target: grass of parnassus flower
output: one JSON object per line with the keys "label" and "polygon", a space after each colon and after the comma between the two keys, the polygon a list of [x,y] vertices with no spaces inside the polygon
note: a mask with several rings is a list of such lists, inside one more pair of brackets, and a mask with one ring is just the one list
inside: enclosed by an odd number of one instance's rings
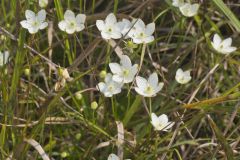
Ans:
{"label": "grass of parnassus flower", "polygon": [[[1,19],[0,24],[0,51],[9,51],[10,57],[9,62],[1,68],[0,77],[0,89],[1,93],[0,102],[1,120],[0,145],[1,159],[45,159],[49,157],[56,159],[87,159],[106,160],[111,152],[121,157],[140,160],[155,159],[239,159],[239,80],[239,50],[227,56],[216,52],[211,44],[215,32],[225,39],[232,36],[234,46],[238,47],[240,26],[239,17],[239,2],[230,0],[222,2],[222,0],[204,1],[193,1],[201,4],[197,16],[187,18],[183,16],[178,8],[172,6],[172,0],[161,1],[155,0],[140,1],[136,0],[130,1],[116,0],[112,1],[50,0],[46,8],[48,27],[33,34],[29,34],[27,30],[21,27],[20,22],[25,19],[25,10],[29,9],[37,13],[40,9],[37,1],[26,0],[16,1],[10,1],[2,0],[0,10]],[[103,82],[104,73],[110,73],[109,63],[119,62],[119,55],[123,53],[128,55],[133,64],[139,64],[141,69],[137,75],[147,78],[153,71],[157,73],[159,81],[164,83],[162,90],[154,97],[144,97],[134,92],[135,83],[124,84],[121,93],[108,98],[99,92],[96,87],[99,82]],[[115,13],[119,21],[123,18],[140,18],[147,24],[155,21],[154,42],[147,44],[140,44],[136,45],[124,39],[114,40],[104,40],[96,26],[96,20],[104,20],[109,13]],[[58,29],[58,23],[62,20],[67,9],[71,10],[76,14],[86,14],[85,29],[70,35]],[[151,115],[152,111],[158,115],[167,114],[170,121],[175,122],[174,126],[167,132],[155,130],[151,123]],[[192,79],[186,84],[179,84],[175,79],[176,71],[180,68],[190,70]],[[65,73],[64,68],[68,69],[71,80],[64,79],[59,75]]]}

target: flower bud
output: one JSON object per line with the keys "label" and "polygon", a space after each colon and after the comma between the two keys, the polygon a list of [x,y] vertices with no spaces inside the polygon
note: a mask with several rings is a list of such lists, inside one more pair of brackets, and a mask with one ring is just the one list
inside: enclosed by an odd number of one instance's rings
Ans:
{"label": "flower bud", "polygon": [[76,99],[81,100],[82,99],[82,95],[80,91],[79,91],[75,93],[75,97]]}
{"label": "flower bud", "polygon": [[102,70],[99,75],[100,77],[100,78],[104,79],[106,77],[107,73],[105,70]]}
{"label": "flower bud", "polygon": [[28,68],[24,69],[24,74],[27,76],[31,75],[30,74],[30,70],[31,69]]}
{"label": "flower bud", "polygon": [[69,155],[69,153],[64,151],[64,152],[61,153],[61,157],[64,158],[68,157]]}
{"label": "flower bud", "polygon": [[91,104],[91,108],[94,110],[96,110],[98,106],[98,103],[95,101],[94,100]]}
{"label": "flower bud", "polygon": [[75,138],[78,140],[80,140],[81,136],[82,137],[81,133],[79,133],[75,135]]}

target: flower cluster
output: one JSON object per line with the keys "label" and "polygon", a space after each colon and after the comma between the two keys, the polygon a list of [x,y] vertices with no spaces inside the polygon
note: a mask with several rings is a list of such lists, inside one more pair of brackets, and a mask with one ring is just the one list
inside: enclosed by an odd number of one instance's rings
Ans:
{"label": "flower cluster", "polygon": [[[131,59],[126,55],[120,55],[120,63],[109,63],[109,67],[112,73],[103,73],[104,77],[104,81],[97,84],[96,87],[105,97],[112,97],[113,95],[121,93],[124,84],[133,83],[134,88],[137,93],[145,97],[152,97],[156,96],[158,92],[162,90],[165,83],[159,82],[158,76],[156,72],[151,73],[147,79],[138,75],[139,69],[137,64],[132,64]],[[153,22],[146,25],[142,20],[138,18],[131,21],[124,18],[122,20],[118,21],[116,17],[112,12],[103,20],[96,20],[96,26],[101,33],[102,38],[106,40],[115,39],[132,39],[128,45],[134,48],[136,44],[145,44],[153,42],[155,38],[154,38],[153,34],[155,30],[155,23]],[[63,18],[58,24],[59,29],[69,34],[73,34],[81,31],[85,29],[86,14],[76,14],[70,10],[66,10]],[[42,8],[39,12],[35,13],[30,10],[26,10],[25,13],[26,20],[20,22],[21,26],[29,31],[29,33],[34,34],[41,30],[45,29],[48,25],[46,18],[47,12]],[[237,50],[237,48],[232,46],[232,38],[223,39],[217,34],[215,34],[211,43],[212,47],[218,52],[224,54],[229,54]],[[194,17],[198,12],[200,5],[196,3],[192,4],[183,0],[173,0],[172,5],[179,8],[180,12],[186,17]],[[155,113],[151,113],[151,123],[157,131],[168,131],[174,124],[174,122],[169,121],[167,115],[163,114],[158,117]],[[184,71],[180,68],[176,71],[175,80],[181,84],[186,84],[191,81],[192,78],[190,74],[190,70]],[[66,81],[72,81],[67,69],[61,68],[59,70],[59,79],[55,86],[56,91],[65,85]],[[0,53],[0,67],[7,63],[9,56],[8,52]],[[48,6],[48,0],[39,0],[39,7],[44,8]],[[108,159],[120,159],[115,154],[111,154]],[[97,103],[92,103],[92,109],[97,108]],[[80,99],[82,95],[78,94],[78,98]]]}
{"label": "flower cluster", "polygon": [[123,19],[122,21],[118,22],[117,23],[117,19],[113,13],[110,13],[103,22],[103,20],[98,20],[96,21],[96,25],[99,30],[101,33],[102,38],[107,39],[115,39],[126,38],[124,39],[130,38],[132,39],[134,43],[138,44],[145,43],[149,43],[153,41],[154,41],[154,37],[151,35],[154,33],[155,29],[155,24],[154,22],[147,25],[140,19],[135,19],[131,22],[127,19]]}
{"label": "flower cluster", "polygon": [[[122,87],[124,83],[128,83],[133,82],[136,75],[138,71],[138,65],[136,64],[132,65],[130,58],[126,55],[122,55],[120,58],[120,64],[116,63],[110,63],[109,65],[110,69],[113,74],[109,73],[106,75],[105,80],[104,82],[100,82],[97,86],[97,89],[101,92],[107,97],[112,97],[112,95],[117,94],[121,92],[121,87]],[[162,89],[163,85],[163,83],[159,83],[158,81],[158,77],[156,73],[154,73],[149,76],[148,80],[142,77],[138,76],[136,78],[136,82],[137,86],[135,87],[135,91],[139,94],[146,97],[151,97],[156,96],[157,93]]]}
{"label": "flower cluster", "polygon": [[172,5],[179,8],[180,12],[185,16],[187,17],[191,17],[195,16],[198,12],[199,8],[200,5],[196,3],[192,4],[188,2],[184,2],[184,0],[173,0]]}

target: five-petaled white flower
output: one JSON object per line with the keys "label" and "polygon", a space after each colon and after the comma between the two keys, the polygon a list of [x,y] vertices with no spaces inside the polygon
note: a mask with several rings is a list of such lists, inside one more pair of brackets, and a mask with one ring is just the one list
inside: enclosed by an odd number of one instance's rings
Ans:
{"label": "five-petaled white flower", "polygon": [[184,5],[184,3],[185,5],[184,0],[173,0],[172,5],[176,7],[180,7]]}
{"label": "five-petaled white flower", "polygon": [[186,3],[178,8],[180,9],[180,10],[183,15],[187,17],[191,17],[195,16],[198,12],[198,10],[200,5],[196,3],[194,4]]}
{"label": "five-petaled white flower", "polygon": [[111,13],[106,17],[105,21],[101,20],[97,20],[96,23],[97,28],[98,28],[100,32],[101,30],[101,34],[102,38],[107,39],[120,39],[122,37],[121,30],[121,26],[119,22],[117,22],[117,20],[114,14],[112,13]]}
{"label": "five-petaled white flower", "polygon": [[180,68],[179,68],[176,73],[175,78],[177,82],[181,84],[185,84],[189,82],[191,79],[190,71],[188,70],[189,71],[184,71]]}
{"label": "five-petaled white flower", "polygon": [[128,83],[132,82],[138,70],[138,64],[132,65],[130,58],[126,55],[122,55],[120,58],[120,64],[116,63],[110,63],[109,66],[113,74],[113,80],[120,83]]}
{"label": "five-petaled white flower", "polygon": [[48,4],[48,0],[39,0],[39,5],[41,8],[45,8]]}
{"label": "five-petaled white flower", "polygon": [[213,38],[213,42],[211,42],[212,45],[214,49],[220,53],[224,54],[228,54],[235,51],[238,48],[231,46],[232,44],[232,38],[229,37],[229,38],[222,40],[218,34],[215,34]]}
{"label": "five-petaled white flower", "polygon": [[9,56],[9,52],[7,51],[3,51],[5,52],[0,52],[0,66],[1,66],[5,65],[8,61]]}
{"label": "five-petaled white flower", "polygon": [[151,97],[156,96],[156,95],[162,88],[164,84],[162,82],[160,83],[158,82],[158,78],[157,73],[152,73],[149,77],[147,81],[145,78],[138,76],[136,77],[136,81],[137,87],[135,87],[136,92],[141,95],[147,97]]}
{"label": "five-petaled white flower", "polygon": [[71,10],[67,10],[66,12],[65,10],[64,16],[64,20],[60,21],[58,25],[61,30],[67,32],[69,34],[73,34],[74,32],[78,32],[83,30],[85,28],[84,24],[86,19],[86,15],[84,14],[79,14],[75,17],[74,11],[73,13]]}
{"label": "five-petaled white flower", "polygon": [[163,114],[158,117],[157,117],[155,113],[151,113],[151,124],[154,126],[155,130],[162,131],[160,130],[165,131],[167,131],[165,132],[169,131],[169,129],[176,123],[169,121],[168,122],[168,118],[167,115]]}
{"label": "five-petaled white flower", "polygon": [[43,10],[40,10],[36,15],[33,11],[29,10],[26,10],[25,12],[26,20],[21,21],[20,23],[23,28],[28,29],[29,33],[33,34],[38,32],[38,30],[41,30],[47,27],[49,23],[45,22],[46,16],[46,11],[42,9]]}
{"label": "five-petaled white flower", "polygon": [[108,73],[105,78],[105,82],[102,82],[98,83],[98,85],[96,87],[99,91],[103,93],[105,97],[112,97],[112,96],[121,92],[121,89],[123,85],[123,83],[119,83],[113,80],[112,74]]}
{"label": "five-petaled white flower", "polygon": [[[120,160],[120,158],[115,154],[111,153],[108,158],[107,160]],[[132,160],[130,159],[124,159],[127,160]]]}
{"label": "five-petaled white flower", "polygon": [[132,38],[134,43],[138,44],[145,43],[149,43],[153,41],[154,41],[154,37],[151,35],[154,33],[155,29],[155,23],[153,22],[147,25],[145,25],[145,24],[141,19],[137,19],[135,22],[131,22],[134,24],[133,29],[130,30],[128,35]]}

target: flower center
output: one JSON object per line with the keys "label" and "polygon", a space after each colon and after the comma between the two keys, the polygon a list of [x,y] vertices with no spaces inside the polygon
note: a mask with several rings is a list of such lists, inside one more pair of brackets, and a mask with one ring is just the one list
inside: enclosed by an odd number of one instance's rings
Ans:
{"label": "flower center", "polygon": [[72,20],[72,22],[70,22],[70,26],[73,27],[75,26],[75,24]]}
{"label": "flower center", "polygon": [[123,71],[123,75],[126,76],[128,76],[129,72],[129,70],[125,69]]}
{"label": "flower center", "polygon": [[147,86],[145,90],[145,93],[150,94],[154,93],[153,92],[153,88],[151,86]]}
{"label": "flower center", "polygon": [[37,25],[38,27],[38,22],[36,21],[35,20],[32,24],[32,26],[36,27]]}
{"label": "flower center", "polygon": [[113,85],[109,85],[108,88],[108,89],[110,92],[114,90],[114,86]]}
{"label": "flower center", "polygon": [[112,28],[108,28],[108,32],[112,32]]}

